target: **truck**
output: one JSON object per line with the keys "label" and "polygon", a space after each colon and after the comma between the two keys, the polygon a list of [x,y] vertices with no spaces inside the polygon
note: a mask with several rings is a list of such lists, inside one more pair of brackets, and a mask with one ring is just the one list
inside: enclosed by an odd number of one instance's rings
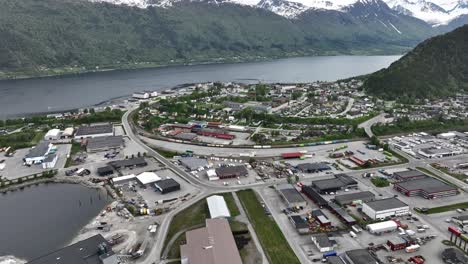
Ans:
{"label": "truck", "polygon": [[418,251],[420,249],[420,245],[413,245],[406,247],[405,250],[407,253],[412,253]]}
{"label": "truck", "polygon": [[349,233],[352,238],[353,238],[357,237],[356,233],[352,231],[349,232]]}
{"label": "truck", "polygon": [[337,256],[337,252],[333,250],[328,252],[327,252],[323,254],[323,258],[325,258],[333,256]]}

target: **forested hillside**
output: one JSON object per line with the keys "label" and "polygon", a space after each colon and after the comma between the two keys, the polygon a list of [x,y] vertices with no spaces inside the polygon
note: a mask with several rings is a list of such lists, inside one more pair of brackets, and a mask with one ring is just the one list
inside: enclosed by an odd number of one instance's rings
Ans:
{"label": "forested hillside", "polygon": [[401,97],[420,98],[434,98],[447,96],[462,91],[468,92],[468,24],[449,33],[426,40],[400,59],[387,68],[370,75],[364,84],[364,88],[371,93],[389,99],[393,99]]}

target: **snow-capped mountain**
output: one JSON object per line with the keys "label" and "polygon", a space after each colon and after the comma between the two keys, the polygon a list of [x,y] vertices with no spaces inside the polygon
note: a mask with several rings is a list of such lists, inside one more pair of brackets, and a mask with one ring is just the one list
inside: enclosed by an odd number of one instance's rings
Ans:
{"label": "snow-capped mountain", "polygon": [[401,14],[415,17],[435,26],[448,24],[451,21],[463,15],[468,15],[468,0],[88,0],[94,2],[107,2],[119,5],[129,5],[144,8],[151,6],[169,7],[177,2],[188,1],[193,2],[226,3],[231,3],[250,6],[269,10],[279,15],[289,18],[294,18],[306,11],[311,10],[334,10],[343,12],[347,12],[352,5],[370,5],[379,2],[383,2],[391,8]]}
{"label": "snow-capped mountain", "polygon": [[300,3],[281,0],[262,0],[257,4],[256,5],[257,7],[269,10],[275,13],[288,18],[294,18],[305,11],[309,10],[310,8]]}

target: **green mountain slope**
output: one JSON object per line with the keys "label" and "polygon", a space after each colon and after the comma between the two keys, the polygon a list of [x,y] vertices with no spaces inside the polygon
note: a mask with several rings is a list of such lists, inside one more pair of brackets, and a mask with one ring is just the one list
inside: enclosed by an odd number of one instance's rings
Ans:
{"label": "green mountain slope", "polygon": [[[101,68],[124,68],[179,63],[254,59],[261,57],[340,54],[396,54],[407,50],[422,40],[437,33],[422,21],[395,13],[389,9],[370,10],[360,6],[351,12],[319,11],[306,14],[297,19],[289,20],[266,10],[231,4],[210,4],[197,2],[181,2],[170,8],[151,8],[145,9],[75,0],[0,0],[0,77],[22,74],[30,75],[50,73],[52,69],[64,69],[71,71],[78,68],[86,70]],[[382,21],[371,17],[377,12],[382,16]],[[401,29],[401,34],[393,28],[390,23]]]}
{"label": "green mountain slope", "polygon": [[410,52],[394,63],[387,68],[370,75],[364,83],[364,89],[371,93],[385,98],[392,99],[402,97],[425,98],[434,98],[447,96],[455,93],[459,91],[464,91],[468,92],[468,24],[449,33],[429,39],[420,44]]}

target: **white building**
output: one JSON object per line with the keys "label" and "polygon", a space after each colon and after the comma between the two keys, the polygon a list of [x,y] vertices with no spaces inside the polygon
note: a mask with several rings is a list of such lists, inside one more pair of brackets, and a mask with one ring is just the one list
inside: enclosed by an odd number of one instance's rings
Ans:
{"label": "white building", "polygon": [[136,179],[136,175],[132,174],[131,174],[129,175],[128,175],[117,177],[112,178],[112,181],[114,185],[121,185],[127,183]]}
{"label": "white building", "polygon": [[231,216],[228,208],[223,196],[215,195],[206,198],[211,218],[228,218]]}
{"label": "white building", "polygon": [[310,237],[312,241],[319,250],[322,253],[331,251],[334,249],[334,245],[327,235],[323,233],[319,233],[321,234],[317,234]]}
{"label": "white building", "polygon": [[132,97],[138,99],[149,99],[150,97],[150,93],[146,92],[137,92],[133,93]]}
{"label": "white building", "polygon": [[136,176],[136,178],[140,184],[145,185],[151,184],[161,180],[161,179],[156,173],[152,172],[144,172]]}
{"label": "white building", "polygon": [[69,127],[65,129],[62,133],[62,137],[65,138],[72,138],[74,133],[74,129],[73,127]]}
{"label": "white building", "polygon": [[207,176],[210,181],[219,180],[219,178],[215,170],[216,169],[210,169],[206,171]]}
{"label": "white building", "polygon": [[379,219],[383,219],[391,217],[405,215],[409,214],[409,206],[403,202],[396,198],[389,198],[385,199],[377,200],[369,202],[363,204],[362,211],[364,213],[372,219],[374,220]]}
{"label": "white building", "polygon": [[31,149],[30,150],[28,154],[24,157],[24,162],[28,165],[38,164],[42,164],[45,161],[53,147],[54,146],[47,141],[43,141],[38,144],[38,145]]}
{"label": "white building", "polygon": [[44,137],[44,140],[56,140],[60,139],[62,134],[60,130],[61,129],[52,129],[48,131]]}
{"label": "white building", "polygon": [[390,221],[381,222],[367,225],[366,228],[369,232],[373,234],[377,234],[385,232],[390,232],[398,229],[398,224],[394,221],[390,220]]}

